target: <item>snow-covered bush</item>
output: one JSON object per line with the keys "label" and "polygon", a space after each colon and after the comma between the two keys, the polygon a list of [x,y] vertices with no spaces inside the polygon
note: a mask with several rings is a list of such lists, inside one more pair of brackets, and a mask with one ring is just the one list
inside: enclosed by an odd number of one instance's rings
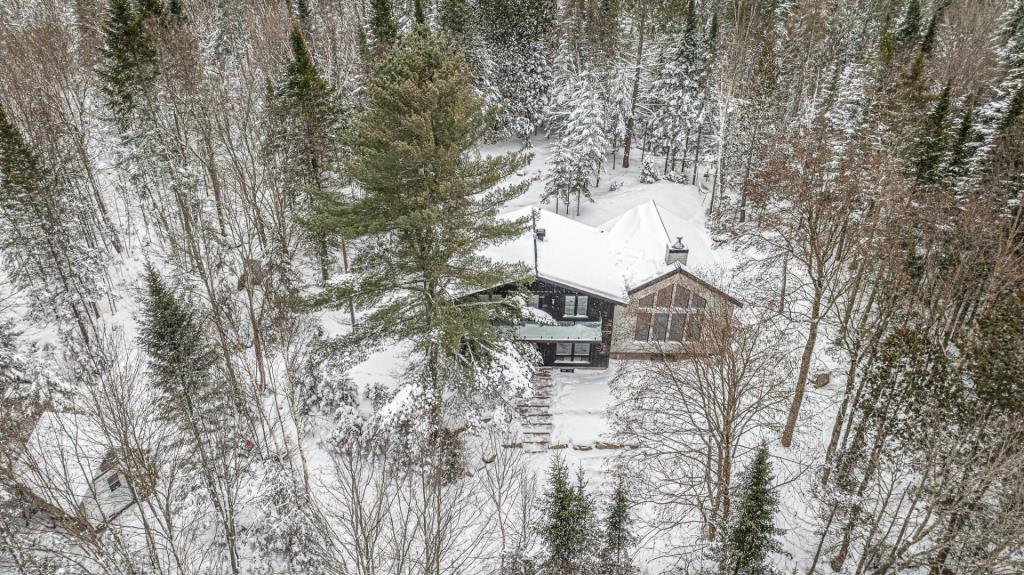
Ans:
{"label": "snow-covered bush", "polygon": [[650,160],[644,160],[641,170],[639,182],[644,183],[652,183],[657,182],[660,178],[654,165]]}

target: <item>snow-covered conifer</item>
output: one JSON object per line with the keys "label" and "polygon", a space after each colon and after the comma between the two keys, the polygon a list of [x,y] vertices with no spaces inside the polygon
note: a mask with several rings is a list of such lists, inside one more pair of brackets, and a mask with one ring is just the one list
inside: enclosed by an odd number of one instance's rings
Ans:
{"label": "snow-covered conifer", "polygon": [[753,459],[743,473],[733,512],[717,550],[720,572],[724,575],[770,575],[777,572],[772,563],[771,556],[781,550],[781,545],[776,538],[782,533],[775,525],[775,516],[779,507],[779,497],[776,489],[767,445],[762,444],[756,451]]}
{"label": "snow-covered conifer", "polygon": [[590,573],[594,564],[600,539],[597,527],[593,503],[586,491],[586,485],[582,468],[578,470],[576,481],[571,481],[568,468],[561,457],[555,456],[550,465],[542,507],[543,518],[540,527],[540,534],[545,547],[545,553],[542,562],[542,572],[565,575],[584,575]]}

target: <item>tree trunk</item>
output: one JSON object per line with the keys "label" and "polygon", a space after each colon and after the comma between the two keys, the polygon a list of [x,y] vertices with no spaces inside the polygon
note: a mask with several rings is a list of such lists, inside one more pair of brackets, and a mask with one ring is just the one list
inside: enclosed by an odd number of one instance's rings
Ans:
{"label": "tree trunk", "polygon": [[801,360],[795,391],[781,440],[782,446],[787,448],[791,446],[796,424],[805,390],[816,341],[819,324],[819,317],[822,295],[820,288],[815,290],[811,311],[811,317],[808,334]]}
{"label": "tree trunk", "polygon": [[637,51],[636,66],[631,93],[630,110],[630,114],[627,120],[626,133],[624,139],[624,151],[622,165],[623,168],[628,168],[630,151],[634,135],[636,110],[642,67],[642,60],[644,47],[646,11],[641,7],[638,23],[639,33]]}

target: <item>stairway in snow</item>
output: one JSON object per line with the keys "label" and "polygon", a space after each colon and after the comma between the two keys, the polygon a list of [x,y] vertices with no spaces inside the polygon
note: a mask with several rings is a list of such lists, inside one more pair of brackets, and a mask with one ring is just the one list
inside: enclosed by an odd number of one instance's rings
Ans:
{"label": "stairway in snow", "polygon": [[552,370],[548,366],[535,369],[532,379],[533,389],[533,395],[521,401],[518,407],[519,413],[523,417],[522,440],[524,450],[530,452],[537,452],[547,450],[550,446],[553,426],[551,410],[551,400],[554,389]]}

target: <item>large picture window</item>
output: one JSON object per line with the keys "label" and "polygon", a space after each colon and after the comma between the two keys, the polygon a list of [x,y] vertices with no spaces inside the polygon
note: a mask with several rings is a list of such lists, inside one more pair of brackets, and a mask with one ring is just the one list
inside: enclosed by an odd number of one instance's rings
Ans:
{"label": "large picture window", "polygon": [[642,309],[637,312],[633,337],[634,341],[670,341],[674,342],[695,341],[701,339],[703,317],[709,301],[689,288],[673,284],[639,298],[636,306]]}
{"label": "large picture window", "polygon": [[587,317],[589,301],[589,296],[581,295],[566,295],[564,299],[564,309],[563,313],[564,317]]}
{"label": "large picture window", "polygon": [[557,363],[590,364],[590,358],[591,344],[587,343],[557,343],[555,361]]}
{"label": "large picture window", "polygon": [[671,313],[660,313],[638,312],[633,338],[636,341],[666,341],[679,342],[700,340],[702,333],[702,313],[693,311],[689,312],[675,311]]}

